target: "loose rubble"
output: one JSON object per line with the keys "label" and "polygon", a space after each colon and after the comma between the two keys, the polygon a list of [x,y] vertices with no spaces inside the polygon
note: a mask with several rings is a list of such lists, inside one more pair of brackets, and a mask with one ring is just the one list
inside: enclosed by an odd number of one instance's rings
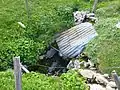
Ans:
{"label": "loose rubble", "polygon": [[[84,67],[86,69],[79,69],[79,71],[80,75],[81,75],[85,78],[87,79],[87,83],[90,89],[91,90],[118,90],[117,87],[117,86],[114,80],[112,78],[111,80],[108,74],[101,75],[103,74],[99,73],[98,73],[97,69],[92,70],[92,69],[90,68],[94,66],[89,66],[88,68]],[[83,61],[82,62],[83,64]]]}
{"label": "loose rubble", "polygon": [[75,25],[78,25],[85,22],[91,21],[92,22],[96,22],[97,20],[97,18],[96,18],[94,13],[91,13],[87,11],[81,11],[75,10],[77,11],[73,12]]}
{"label": "loose rubble", "polygon": [[67,68],[70,69],[74,70],[78,70],[79,74],[83,76],[87,81],[86,83],[87,83],[90,89],[91,90],[118,90],[117,87],[117,86],[112,76],[111,78],[109,74],[103,74],[99,73],[97,69],[94,64],[93,64],[88,56],[84,54],[82,54],[81,57],[82,60],[83,58],[83,61],[77,60],[79,59],[73,60],[71,60],[68,65]]}
{"label": "loose rubble", "polygon": [[76,69],[80,69],[80,66],[81,62],[80,64],[79,60],[72,61],[72,59],[67,66],[68,69],[72,69],[72,68]]}

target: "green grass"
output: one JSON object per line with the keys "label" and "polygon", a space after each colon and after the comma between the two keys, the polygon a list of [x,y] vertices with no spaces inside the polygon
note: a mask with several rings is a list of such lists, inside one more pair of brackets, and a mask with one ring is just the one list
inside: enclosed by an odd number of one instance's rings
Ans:
{"label": "green grass", "polygon": [[[24,0],[1,0],[0,3],[0,56],[0,70],[4,70],[9,68],[12,67],[12,60],[13,56],[20,56],[21,58],[22,63],[23,63],[29,66],[30,65],[34,65],[39,62],[41,63],[38,56],[44,52],[48,44],[52,39],[55,33],[65,30],[73,26],[73,22],[72,9],[75,7],[79,7],[79,10],[88,10],[91,6],[91,2],[90,2],[86,0],[37,0],[28,0],[29,2],[30,15],[30,19],[27,18],[27,15]],[[91,41],[88,45],[86,51],[92,59],[95,62],[99,61],[100,63],[100,68],[102,72],[110,72],[114,69],[119,71],[120,69],[110,67],[117,67],[119,66],[120,50],[119,52],[120,47],[119,42],[120,44],[120,30],[115,27],[116,23],[120,20],[120,1],[118,0],[104,0],[99,3],[96,14],[98,18],[98,22],[94,25],[99,35],[95,40]],[[17,24],[19,21],[25,24],[28,28],[24,29]]]}
{"label": "green grass", "polygon": [[[22,77],[22,90],[88,90],[88,88],[86,84],[85,85],[85,80],[80,76],[79,76],[77,72],[73,71],[69,71],[68,73],[64,74],[59,77],[55,76],[57,77],[46,76],[43,74],[36,73],[34,72],[27,74],[23,74]],[[1,76],[0,83],[0,90],[15,90],[15,82],[12,70],[11,72],[9,71],[5,71],[7,72],[0,72],[0,78]]]}
{"label": "green grass", "polygon": [[96,29],[99,35],[95,40],[91,41],[86,50],[92,58],[93,61],[95,62],[99,62],[100,64],[100,66],[99,67],[102,72],[110,73],[113,70],[117,70],[118,74],[120,70],[120,68],[116,68],[119,67],[120,63],[120,29],[118,29],[114,26],[116,25],[119,20],[120,22],[120,1],[118,0],[114,0],[116,1],[102,2],[98,5],[98,8],[96,13],[98,18],[98,21],[96,25],[95,26]]}
{"label": "green grass", "polygon": [[[21,56],[21,59],[22,63],[29,65],[36,64],[39,59],[38,57],[45,49],[53,37],[55,33],[60,31],[65,30],[73,26],[73,20],[72,11],[73,7],[79,7],[80,10],[84,9],[88,9],[91,5],[87,0],[48,0],[31,0],[29,1],[30,9],[30,18],[28,22],[28,20],[26,12],[24,0],[1,0],[0,3],[0,58],[0,70],[4,70],[8,68],[12,67],[12,57],[17,55]],[[119,68],[113,68],[115,67],[119,67],[120,63],[120,29],[117,29],[115,26],[118,21],[120,21],[120,1],[118,0],[103,0],[105,1],[99,3],[96,14],[98,18],[98,22],[94,25],[99,35],[87,45],[86,51],[92,59],[95,62],[99,62],[100,66],[99,67],[101,71],[105,73],[109,73],[113,70],[115,69],[119,74],[120,70]],[[55,78],[51,77],[48,77],[42,74],[34,73],[27,74],[23,74],[23,78],[22,80],[23,86],[23,90],[59,90],[60,86],[63,86],[62,90],[70,90],[72,86],[74,88],[71,90],[84,90],[84,80],[80,78],[79,77],[75,72],[67,74],[64,74],[60,77]],[[0,72],[0,90],[14,90],[14,79],[13,72]],[[21,27],[16,23],[20,21],[26,25],[28,27],[25,29],[21,28]]]}
{"label": "green grass", "polygon": [[[49,42],[51,41],[53,37],[57,32],[65,30],[73,26],[73,18],[72,14],[74,6],[75,7],[79,7],[80,10],[85,9],[89,9],[91,4],[87,1],[79,0],[35,0],[28,0],[29,5],[29,9],[30,17],[28,20],[25,5],[25,0],[1,0],[0,3],[0,70],[4,70],[9,68],[12,67],[12,58],[15,56],[20,56],[21,58],[22,63],[26,64],[27,66],[32,65],[36,65],[36,62],[38,65],[38,60],[41,65],[41,63],[39,59],[39,55],[45,52],[46,47],[47,47]],[[26,27],[26,29],[24,29],[16,23],[18,22],[22,22]]]}

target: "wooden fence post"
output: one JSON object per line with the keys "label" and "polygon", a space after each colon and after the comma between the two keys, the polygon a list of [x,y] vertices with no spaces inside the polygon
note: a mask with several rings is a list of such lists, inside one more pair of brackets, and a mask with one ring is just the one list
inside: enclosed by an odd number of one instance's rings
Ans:
{"label": "wooden fence post", "polygon": [[99,0],[94,0],[94,4],[92,9],[92,13],[95,13],[98,1]]}
{"label": "wooden fence post", "polygon": [[30,11],[28,3],[28,0],[25,0],[26,12],[27,10],[28,22],[30,19]]}
{"label": "wooden fence post", "polygon": [[14,70],[15,84],[15,90],[22,90],[22,88],[20,87],[22,87],[21,83],[22,79],[21,68],[20,64],[21,66],[20,61],[20,57],[15,57],[13,58],[14,66]]}
{"label": "wooden fence post", "polygon": [[112,75],[116,84],[118,88],[118,90],[120,90],[120,80],[115,70],[112,72]]}

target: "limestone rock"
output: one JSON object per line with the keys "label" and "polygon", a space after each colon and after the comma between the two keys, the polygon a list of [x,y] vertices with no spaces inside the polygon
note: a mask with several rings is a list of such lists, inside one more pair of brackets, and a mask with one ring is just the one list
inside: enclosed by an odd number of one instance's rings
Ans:
{"label": "limestone rock", "polygon": [[90,68],[94,66],[94,65],[89,59],[88,62],[84,62],[84,67],[90,67]]}
{"label": "limestone rock", "polygon": [[68,69],[80,69],[80,64],[79,60],[72,61],[72,59],[67,66]]}
{"label": "limestone rock", "polygon": [[86,70],[81,70],[80,73],[83,77],[88,78],[92,78],[95,74],[95,72],[94,71],[85,69]]}
{"label": "limestone rock", "polygon": [[108,81],[105,77],[102,77],[104,76],[99,73],[97,73],[95,77],[96,77],[96,81],[101,84],[107,85]]}
{"label": "limestone rock", "polygon": [[109,74],[105,74],[103,75],[105,78],[109,78]]}
{"label": "limestone rock", "polygon": [[73,12],[75,24],[77,25],[83,23],[84,20],[87,14],[85,11],[75,11],[77,12]]}
{"label": "limestone rock", "polygon": [[87,84],[90,86],[90,90],[105,90],[107,89],[102,86],[98,84]]}
{"label": "limestone rock", "polygon": [[111,87],[113,88],[116,88],[117,87],[115,82],[111,81],[106,85]]}
{"label": "limestone rock", "polygon": [[116,89],[111,87],[107,85],[106,88],[106,90],[116,90]]}

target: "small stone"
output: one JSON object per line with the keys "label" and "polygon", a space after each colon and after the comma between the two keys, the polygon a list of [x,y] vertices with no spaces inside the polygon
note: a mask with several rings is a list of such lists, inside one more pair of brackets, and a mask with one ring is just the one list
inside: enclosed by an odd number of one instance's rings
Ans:
{"label": "small stone", "polygon": [[18,22],[18,23],[22,28],[26,28],[26,27],[22,22]]}
{"label": "small stone", "polygon": [[42,55],[40,56],[39,57],[40,60],[44,59],[45,55]]}
{"label": "small stone", "polygon": [[94,65],[89,59],[88,62],[84,62],[84,67],[86,68],[90,68],[94,67]]}
{"label": "small stone", "polygon": [[83,77],[88,78],[92,78],[95,74],[95,72],[94,71],[85,69],[86,70],[81,70],[80,73]]}
{"label": "small stone", "polygon": [[90,64],[89,62],[84,62],[84,67],[87,68],[91,65]]}
{"label": "small stone", "polygon": [[96,68],[92,68],[91,66],[90,70],[96,70]]}
{"label": "small stone", "polygon": [[77,25],[83,23],[84,20],[87,14],[85,11],[77,11],[73,12],[75,24]]}
{"label": "small stone", "polygon": [[119,21],[116,25],[116,27],[120,29],[120,23]]}
{"label": "small stone", "polygon": [[96,81],[101,84],[107,85],[108,81],[105,77],[102,77],[104,76],[99,73],[97,73],[95,77],[96,77]]}
{"label": "small stone", "polygon": [[79,60],[72,61],[72,59],[67,66],[68,69],[80,69],[80,64]]}
{"label": "small stone", "polygon": [[95,14],[93,13],[88,13],[87,16],[87,18],[94,17],[95,17]]}
{"label": "small stone", "polygon": [[90,65],[90,67],[94,67],[94,65],[89,59],[88,61]]}
{"label": "small stone", "polygon": [[74,63],[74,68],[76,69],[80,69],[80,61],[79,60],[75,60]]}
{"label": "small stone", "polygon": [[105,90],[107,89],[102,86],[98,84],[87,84],[90,86],[90,90]]}
{"label": "small stone", "polygon": [[117,87],[115,82],[111,81],[106,85],[109,86],[112,88],[116,88]]}
{"label": "small stone", "polygon": [[106,88],[106,90],[116,90],[116,89],[111,87],[107,85]]}
{"label": "small stone", "polygon": [[105,78],[109,78],[109,74],[105,74],[103,75]]}

